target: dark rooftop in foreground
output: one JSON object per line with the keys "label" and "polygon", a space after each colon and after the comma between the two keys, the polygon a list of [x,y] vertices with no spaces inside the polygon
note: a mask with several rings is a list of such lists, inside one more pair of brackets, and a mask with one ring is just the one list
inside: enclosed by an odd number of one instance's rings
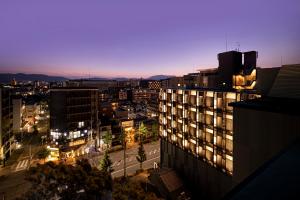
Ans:
{"label": "dark rooftop in foreground", "polygon": [[270,199],[274,200],[285,199],[299,199],[300,193],[299,195],[300,181],[299,182],[300,174],[300,142],[298,141],[272,159],[247,178],[240,184],[229,193],[223,200],[261,200]]}
{"label": "dark rooftop in foreground", "polygon": [[300,100],[298,99],[276,98],[278,97],[265,97],[261,98],[243,101],[231,103],[229,105],[236,107],[250,109],[265,111],[272,112],[288,114],[295,115],[300,115]]}

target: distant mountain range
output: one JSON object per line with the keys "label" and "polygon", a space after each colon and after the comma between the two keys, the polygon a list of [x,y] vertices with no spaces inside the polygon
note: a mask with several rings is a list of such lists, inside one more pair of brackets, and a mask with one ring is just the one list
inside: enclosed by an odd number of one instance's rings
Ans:
{"label": "distant mountain range", "polygon": [[[48,81],[46,82],[61,81],[70,80],[70,78],[68,78],[61,76],[52,76],[41,74],[33,74],[15,73],[17,74],[9,73],[0,73],[0,83],[9,83],[14,79],[17,81]],[[83,79],[92,80],[111,80],[124,81],[129,79],[130,78],[122,77],[111,78],[99,77],[93,77],[91,78],[85,78]],[[146,78],[145,80],[161,80],[169,78],[175,76],[165,75],[157,75]]]}
{"label": "distant mountain range", "polygon": [[68,80],[67,78],[60,76],[50,76],[42,74],[29,74],[19,73],[15,74],[9,73],[0,73],[0,83],[7,83],[12,82],[10,81],[14,79],[17,81],[45,81],[49,82],[56,81],[63,81]]}
{"label": "distant mountain range", "polygon": [[154,75],[156,76],[152,76],[146,79],[153,80],[161,80],[173,77],[175,76],[167,75]]}

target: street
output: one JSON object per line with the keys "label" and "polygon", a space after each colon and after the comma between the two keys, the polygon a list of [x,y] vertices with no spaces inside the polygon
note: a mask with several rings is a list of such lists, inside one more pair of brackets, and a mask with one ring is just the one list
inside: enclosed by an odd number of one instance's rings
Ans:
{"label": "street", "polygon": [[[6,165],[5,167],[0,168],[0,176],[2,175],[6,175],[15,172],[22,171],[28,168],[30,164],[32,161],[33,155],[42,147],[41,145],[39,136],[30,134],[30,135],[25,136],[22,145],[20,149],[18,149],[13,152],[11,157],[7,160]],[[30,157],[31,154],[31,159]]]}
{"label": "street", "polygon": [[[32,165],[34,161],[29,155],[33,155],[42,147],[39,140],[38,136],[28,135],[24,141],[22,147],[14,152],[13,154],[7,162],[6,166],[0,169],[0,197],[4,195],[8,199],[13,199],[18,195],[13,192],[18,190],[18,194],[22,193],[28,189],[31,185],[24,179],[25,175],[25,172],[28,168],[30,164]],[[155,162],[160,162],[160,142],[156,141],[148,144],[144,144],[145,154],[146,152],[147,160],[143,164],[143,169],[153,168]],[[138,149],[139,145],[126,150],[126,175],[133,175],[140,167],[140,163],[136,159]],[[119,150],[111,153],[109,155],[112,162],[112,166],[114,171],[112,173],[112,177],[120,177],[124,175],[123,171],[124,167],[123,150]],[[102,159],[103,155],[99,155],[92,157],[87,156],[92,166],[99,167],[100,160]]]}
{"label": "street", "polygon": [[[147,159],[143,164],[143,169],[148,169],[153,167],[154,163],[155,162],[159,162],[160,160],[160,143],[161,142],[157,141],[156,142],[148,143],[149,144],[144,144],[144,148],[146,153]],[[140,164],[136,159],[138,148],[138,146],[126,150],[126,174],[129,175],[133,174],[140,168]],[[124,167],[123,150],[120,151],[109,153],[110,158],[112,162],[112,166],[114,170],[112,173],[113,178],[114,177],[118,177],[123,176],[124,172],[123,171]],[[100,156],[96,156],[92,158],[89,158],[91,165],[95,167],[99,167],[100,160],[102,159],[102,155]]]}

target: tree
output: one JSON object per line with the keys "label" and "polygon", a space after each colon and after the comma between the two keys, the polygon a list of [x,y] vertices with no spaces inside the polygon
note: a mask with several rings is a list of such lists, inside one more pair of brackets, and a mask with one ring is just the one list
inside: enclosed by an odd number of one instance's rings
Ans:
{"label": "tree", "polygon": [[136,157],[137,160],[140,164],[140,168],[142,171],[142,165],[145,160],[146,162],[147,157],[146,159],[146,155],[143,144],[144,143],[140,142],[140,145],[138,149],[138,155]]}
{"label": "tree", "polygon": [[107,152],[106,150],[103,158],[100,162],[100,170],[103,171],[110,173],[113,172],[112,163],[112,162],[108,154],[108,150]]}
{"label": "tree", "polygon": [[50,150],[47,148],[43,148],[37,152],[37,156],[39,159],[43,159],[45,164],[45,160],[50,154]]}
{"label": "tree", "polygon": [[123,166],[124,178],[126,177],[126,152],[127,138],[127,134],[125,130],[124,132],[124,130],[121,126],[121,131],[120,140],[123,146],[123,156],[124,162]]}
{"label": "tree", "polygon": [[107,172],[101,171],[96,168],[92,168],[87,159],[83,159],[81,160],[77,160],[75,166],[70,165],[66,165],[61,163],[57,165],[52,162],[47,162],[46,164],[35,167],[30,168],[26,179],[30,181],[32,186],[31,189],[20,199],[37,199],[35,200],[42,199],[54,199],[55,196],[58,199],[99,199],[112,191],[112,180],[111,176]]}
{"label": "tree", "polygon": [[143,122],[142,121],[139,127],[140,141],[141,142],[144,137],[148,137],[147,136],[148,131],[146,126],[145,126]]}
{"label": "tree", "polygon": [[36,123],[35,125],[34,123],[33,128],[33,133],[34,135],[38,135],[39,133]]}
{"label": "tree", "polygon": [[104,135],[103,140],[103,141],[106,145],[106,148],[109,148],[110,145],[112,140],[112,135],[108,132]]}

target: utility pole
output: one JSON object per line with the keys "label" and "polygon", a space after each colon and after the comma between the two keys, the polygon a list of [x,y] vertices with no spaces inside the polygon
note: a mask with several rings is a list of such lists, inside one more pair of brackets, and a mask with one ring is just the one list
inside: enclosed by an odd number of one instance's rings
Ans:
{"label": "utility pole", "polygon": [[31,164],[31,143],[29,146],[29,168]]}
{"label": "utility pole", "polygon": [[125,132],[121,126],[121,132],[123,139],[123,145],[124,151],[123,152],[124,166],[123,165],[124,169],[124,179],[126,176],[126,136]]}

